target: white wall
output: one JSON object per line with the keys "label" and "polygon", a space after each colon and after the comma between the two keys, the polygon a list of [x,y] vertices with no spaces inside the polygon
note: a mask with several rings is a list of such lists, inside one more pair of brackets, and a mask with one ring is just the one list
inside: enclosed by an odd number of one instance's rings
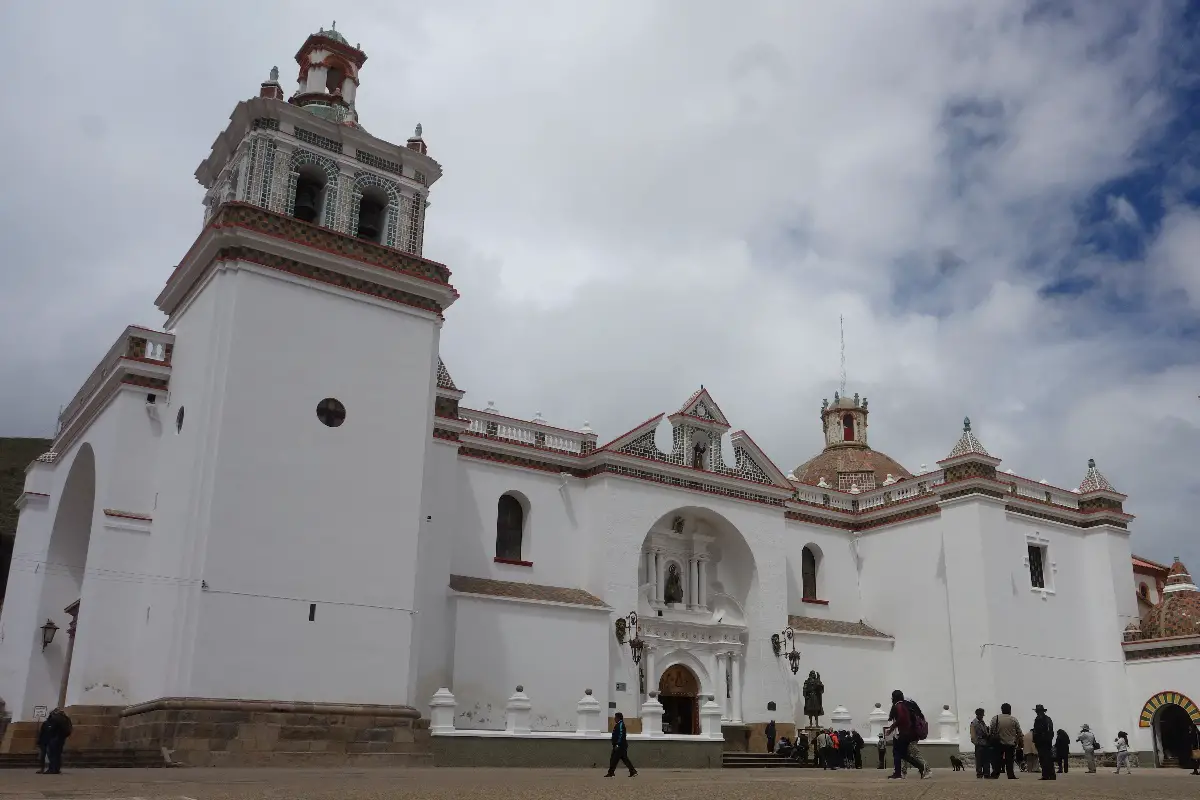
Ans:
{"label": "white wall", "polygon": [[[847,531],[788,520],[786,524],[786,534],[782,542],[787,564],[788,598],[788,614],[815,618],[856,621],[862,617],[859,587],[859,577],[852,543],[856,537]],[[817,599],[828,601],[828,605],[802,602],[802,574],[803,548],[811,546],[817,556]]]}
{"label": "white wall", "polygon": [[[1195,703],[1200,704],[1200,654],[1192,654],[1184,656],[1141,660],[1129,662],[1125,669],[1129,688],[1127,705],[1124,710],[1126,715],[1131,721],[1122,727],[1130,736],[1130,747],[1142,753],[1155,750],[1152,729],[1139,727],[1139,720],[1142,709],[1151,698],[1160,693],[1169,691],[1182,693]],[[1118,728],[1100,730],[1101,742],[1107,746],[1115,736]]]}
{"label": "white wall", "polygon": [[423,510],[418,555],[415,644],[412,653],[412,687],[410,695],[416,708],[425,709],[424,703],[440,688],[450,686],[454,638],[454,614],[448,586],[452,556],[456,542],[464,538],[460,510],[467,505],[465,463],[457,457],[458,443],[435,439],[427,452],[422,504]]}
{"label": "white wall", "polygon": [[[236,307],[230,319],[225,381],[211,433],[218,441],[205,467],[212,483],[205,520],[191,531],[203,545],[202,575],[210,588],[202,593],[194,645],[186,654],[192,665],[187,694],[203,696],[394,704],[408,703],[411,635],[425,455],[431,437],[433,393],[439,326],[433,317],[241,270],[233,276]],[[314,409],[326,396],[340,400],[348,410],[345,423],[335,429],[321,424]],[[317,621],[308,622],[309,604],[316,602]],[[305,669],[291,666],[308,659]]]}
{"label": "white wall", "polygon": [[459,595],[455,598],[456,612],[452,691],[457,699],[456,726],[461,728],[504,729],[506,702],[520,684],[532,701],[531,727],[535,730],[575,730],[577,721],[576,704],[589,687],[603,710],[607,708],[610,688],[605,648],[609,632],[609,615],[603,612],[590,609]]}

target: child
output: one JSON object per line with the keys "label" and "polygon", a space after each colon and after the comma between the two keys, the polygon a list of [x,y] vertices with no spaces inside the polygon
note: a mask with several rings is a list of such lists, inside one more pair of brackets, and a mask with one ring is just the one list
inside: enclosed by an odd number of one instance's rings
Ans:
{"label": "child", "polygon": [[1128,763],[1128,753],[1129,749],[1128,734],[1123,731],[1119,731],[1115,742],[1116,748],[1117,768],[1114,774],[1119,774],[1123,765],[1128,775],[1132,773]]}

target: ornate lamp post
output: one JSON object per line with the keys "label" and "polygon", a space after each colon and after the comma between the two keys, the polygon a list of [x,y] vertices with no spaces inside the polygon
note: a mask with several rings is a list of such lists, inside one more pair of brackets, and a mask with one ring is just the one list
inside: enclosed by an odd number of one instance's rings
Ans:
{"label": "ornate lamp post", "polygon": [[797,674],[799,669],[801,653],[796,649],[794,641],[794,630],[789,626],[780,633],[773,634],[771,638],[771,642],[774,654],[778,657],[784,654],[785,646],[790,644],[790,650],[786,652],[793,675]]}
{"label": "ornate lamp post", "polygon": [[638,617],[636,612],[631,612],[624,617],[617,619],[615,623],[615,634],[619,644],[625,644],[627,634],[632,634],[628,641],[633,661],[635,665],[640,663],[645,642],[639,638]]}
{"label": "ornate lamp post", "polygon": [[59,627],[50,619],[47,619],[46,623],[41,627],[42,635],[42,648],[43,652],[52,642]]}

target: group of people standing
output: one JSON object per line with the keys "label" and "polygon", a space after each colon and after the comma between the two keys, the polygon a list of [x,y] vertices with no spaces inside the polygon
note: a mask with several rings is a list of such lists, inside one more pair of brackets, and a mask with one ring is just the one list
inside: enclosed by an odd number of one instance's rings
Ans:
{"label": "group of people standing", "polygon": [[[984,708],[977,708],[970,726],[970,737],[975,749],[976,778],[998,779],[1003,772],[1010,779],[1016,779],[1015,769],[1025,770],[1024,761],[1025,734],[1018,719],[1012,715],[1010,703],[1001,704],[1001,711],[987,723]],[[1056,780],[1057,774],[1069,772],[1069,757],[1072,740],[1064,729],[1055,730],[1053,720],[1040,702],[1034,709],[1036,715],[1030,737],[1037,754],[1041,773],[1040,780]],[[1088,773],[1096,773],[1096,754],[1102,747],[1088,724],[1083,724],[1075,741],[1081,745]],[[1114,741],[1117,764],[1116,775],[1124,768],[1127,773],[1132,771],[1128,763],[1129,745],[1128,733],[1120,731]]]}

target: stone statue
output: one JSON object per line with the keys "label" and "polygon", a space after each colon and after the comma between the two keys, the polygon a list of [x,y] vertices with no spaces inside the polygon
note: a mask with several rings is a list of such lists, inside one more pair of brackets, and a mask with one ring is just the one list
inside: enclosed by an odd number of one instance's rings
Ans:
{"label": "stone statue", "polygon": [[270,73],[270,82],[278,82],[279,78],[279,70],[277,66],[271,68]]}
{"label": "stone statue", "polygon": [[696,469],[704,469],[704,456],[706,448],[703,442],[697,442],[693,448],[693,454],[692,467]]}
{"label": "stone statue", "polygon": [[678,565],[673,563],[669,566],[664,591],[664,601],[668,603],[682,603],[684,599],[680,572]]}
{"label": "stone statue", "polygon": [[819,718],[823,715],[822,698],[824,691],[824,687],[819,674],[815,671],[811,671],[803,685],[804,713],[809,719],[809,726],[816,727],[819,723]]}

